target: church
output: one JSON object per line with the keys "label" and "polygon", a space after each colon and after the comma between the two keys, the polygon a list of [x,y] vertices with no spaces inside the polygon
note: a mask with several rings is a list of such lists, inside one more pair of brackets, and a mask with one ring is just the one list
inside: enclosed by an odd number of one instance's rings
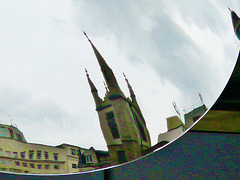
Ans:
{"label": "church", "polygon": [[133,160],[137,158],[141,157],[144,151],[151,147],[151,142],[149,132],[147,128],[146,123],[143,116],[137,101],[134,91],[125,75],[124,75],[130,94],[130,98],[126,97],[120,88],[117,81],[115,76],[112,70],[108,65],[105,60],[96,48],[88,37],[84,31],[84,33],[90,43],[93,50],[95,54],[100,67],[107,86],[106,89],[106,94],[103,99],[99,97],[98,92],[86,69],[86,73],[87,78],[91,91],[92,95],[95,101],[96,109],[99,119],[102,132],[107,145],[110,157],[111,164],[114,165],[122,163]]}

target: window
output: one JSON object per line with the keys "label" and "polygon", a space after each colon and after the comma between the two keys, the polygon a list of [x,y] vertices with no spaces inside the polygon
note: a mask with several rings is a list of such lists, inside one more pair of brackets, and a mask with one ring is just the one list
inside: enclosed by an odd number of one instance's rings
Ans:
{"label": "window", "polygon": [[30,163],[30,167],[33,168],[35,167],[34,164]]}
{"label": "window", "polygon": [[14,138],[14,134],[12,130],[10,129],[9,128],[10,136],[13,140]]}
{"label": "window", "polygon": [[53,156],[54,156],[54,160],[58,160],[58,153],[54,153]]}
{"label": "window", "polygon": [[41,159],[41,151],[37,151],[37,159]]}
{"label": "window", "polygon": [[17,137],[17,138],[19,141],[23,141],[22,136],[20,134],[16,133]]}
{"label": "window", "polygon": [[49,159],[48,151],[47,153],[45,150],[44,155],[45,159]]}
{"label": "window", "polygon": [[77,165],[76,164],[72,164],[72,168],[77,168]]}
{"label": "window", "polygon": [[29,150],[29,159],[33,159],[34,154],[34,150]]}
{"label": "window", "polygon": [[89,156],[89,157],[90,162],[94,161],[92,160],[92,156]]}
{"label": "window", "polygon": [[27,167],[27,163],[23,163],[25,162],[22,163],[23,167]]}
{"label": "window", "polygon": [[87,155],[86,159],[88,163],[89,161],[89,157]]}
{"label": "window", "polygon": [[17,161],[15,161],[15,165],[18,166],[21,164]]}
{"label": "window", "polygon": [[77,150],[77,156],[80,156],[81,155],[81,151],[79,150]]}
{"label": "window", "polygon": [[54,165],[54,169],[57,170],[59,169],[59,165]]}
{"label": "window", "polygon": [[123,151],[117,151],[117,154],[119,163],[122,163],[127,162],[125,154],[126,153],[122,150]]}
{"label": "window", "polygon": [[0,155],[3,155],[3,151],[0,147]]}
{"label": "window", "polygon": [[111,132],[114,139],[120,138],[119,132],[117,126],[114,116],[114,113],[112,112],[108,112],[110,113],[106,113],[106,117],[108,124],[109,127]]}
{"label": "window", "polygon": [[25,158],[25,150],[24,152],[20,152],[20,154],[21,158]]}
{"label": "window", "polygon": [[6,162],[7,161],[3,160],[2,159],[1,164],[5,164]]}
{"label": "window", "polygon": [[6,151],[6,155],[9,157],[11,157],[11,152],[10,151]]}
{"label": "window", "polygon": [[18,158],[18,152],[13,152],[13,156],[14,158]]}
{"label": "window", "polygon": [[147,141],[147,140],[144,129],[143,125],[142,125],[137,116],[135,112],[133,112],[133,116],[137,124],[141,137],[146,143]]}
{"label": "window", "polygon": [[49,164],[45,164],[45,169],[50,169],[50,165]]}
{"label": "window", "polygon": [[71,155],[76,155],[76,150],[75,149],[71,149]]}
{"label": "window", "polygon": [[40,164],[37,165],[38,169],[42,169],[42,165]]}

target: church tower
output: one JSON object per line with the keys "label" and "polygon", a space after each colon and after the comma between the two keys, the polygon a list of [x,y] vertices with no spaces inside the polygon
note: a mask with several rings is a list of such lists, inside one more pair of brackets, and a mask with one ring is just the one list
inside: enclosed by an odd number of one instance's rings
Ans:
{"label": "church tower", "polygon": [[108,149],[110,156],[111,164],[113,165],[126,162],[141,157],[143,151],[151,147],[150,136],[146,126],[146,123],[144,119],[139,106],[137,102],[136,97],[132,88],[128,80],[124,74],[124,76],[128,86],[130,94],[131,99],[125,97],[118,84],[114,74],[112,70],[101,55],[88,37],[84,31],[84,33],[90,43],[95,54],[103,75],[107,86],[106,89],[107,91],[103,101],[99,96],[96,88],[91,80],[87,71],[86,72],[87,77],[90,87],[95,103],[100,123],[101,129],[103,133]]}

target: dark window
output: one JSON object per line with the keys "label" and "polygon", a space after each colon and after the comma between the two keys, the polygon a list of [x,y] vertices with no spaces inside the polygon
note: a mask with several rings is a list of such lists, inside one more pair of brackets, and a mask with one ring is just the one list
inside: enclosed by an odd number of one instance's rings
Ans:
{"label": "dark window", "polygon": [[49,159],[48,151],[47,153],[45,150],[44,155],[45,159]]}
{"label": "dark window", "polygon": [[25,162],[22,163],[23,167],[27,167],[27,163],[23,163]]}
{"label": "dark window", "polygon": [[37,159],[41,159],[41,151],[37,151]]}
{"label": "dark window", "polygon": [[32,168],[36,167],[34,165],[34,164],[31,163],[30,166]]}
{"label": "dark window", "polygon": [[15,161],[15,165],[18,166],[21,164],[17,161]]}
{"label": "dark window", "polygon": [[14,134],[12,130],[10,129],[9,128],[10,135],[13,140],[14,138]]}
{"label": "dark window", "polygon": [[92,156],[89,156],[90,162],[94,161],[92,160]]}
{"label": "dark window", "polygon": [[23,141],[22,136],[20,134],[16,133],[17,137],[17,138],[19,141]]}
{"label": "dark window", "polygon": [[54,156],[54,160],[58,160],[58,153],[54,153],[53,156]]}
{"label": "dark window", "polygon": [[111,132],[114,139],[120,138],[119,132],[117,126],[114,116],[114,113],[112,112],[110,112],[105,115],[108,117],[106,117],[108,124],[109,127]]}
{"label": "dark window", "polygon": [[20,152],[20,154],[21,158],[25,158],[25,152]]}
{"label": "dark window", "polygon": [[59,165],[54,165],[54,169],[59,169]]}
{"label": "dark window", "polygon": [[37,165],[38,169],[42,169],[42,165],[40,164]]}
{"label": "dark window", "polygon": [[75,149],[71,149],[71,153],[72,155],[76,155],[76,150]]}
{"label": "dark window", "polygon": [[146,142],[147,141],[144,129],[143,125],[141,124],[136,114],[135,113],[134,111],[133,114],[133,115],[136,122],[139,130],[142,138],[144,142],[145,141]]}
{"label": "dark window", "polygon": [[125,152],[123,151],[117,151],[117,154],[119,163],[123,163],[128,161],[126,159]]}
{"label": "dark window", "polygon": [[14,158],[18,158],[18,152],[13,152],[13,156]]}
{"label": "dark window", "polygon": [[50,169],[50,165],[49,164],[45,164],[45,169]]}
{"label": "dark window", "polygon": [[77,156],[80,156],[81,154],[80,150],[77,150]]}
{"label": "dark window", "polygon": [[77,165],[76,164],[72,164],[72,168],[77,168]]}
{"label": "dark window", "polygon": [[34,150],[29,150],[29,159],[33,159],[34,154]]}

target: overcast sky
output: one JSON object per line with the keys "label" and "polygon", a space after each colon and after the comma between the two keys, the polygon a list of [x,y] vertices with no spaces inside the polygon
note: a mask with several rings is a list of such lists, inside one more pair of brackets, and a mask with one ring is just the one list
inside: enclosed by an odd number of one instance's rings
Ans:
{"label": "overcast sky", "polygon": [[[141,0],[135,1],[77,0],[43,0],[39,1],[15,0],[1,0],[0,6],[0,123],[10,124],[10,120],[22,131],[28,142],[52,145],[66,143],[80,146],[84,148],[107,149],[101,130],[95,106],[85,74],[84,69],[87,68],[91,78],[98,89],[100,96],[104,97],[105,91],[101,72],[91,46],[82,32],[84,30],[113,70],[123,92],[129,97],[129,93],[122,72],[126,74],[134,90],[146,121],[151,137],[153,146],[157,141],[158,134],[166,131],[166,117],[177,115],[171,103],[175,101],[182,115],[184,114],[183,110],[200,101],[198,95],[200,91],[207,106],[210,107],[219,95],[231,73],[238,55],[239,43],[233,31],[230,13],[223,1],[215,0],[177,0],[167,1],[159,0],[145,1]],[[240,0],[231,0],[227,5],[240,15]]]}

